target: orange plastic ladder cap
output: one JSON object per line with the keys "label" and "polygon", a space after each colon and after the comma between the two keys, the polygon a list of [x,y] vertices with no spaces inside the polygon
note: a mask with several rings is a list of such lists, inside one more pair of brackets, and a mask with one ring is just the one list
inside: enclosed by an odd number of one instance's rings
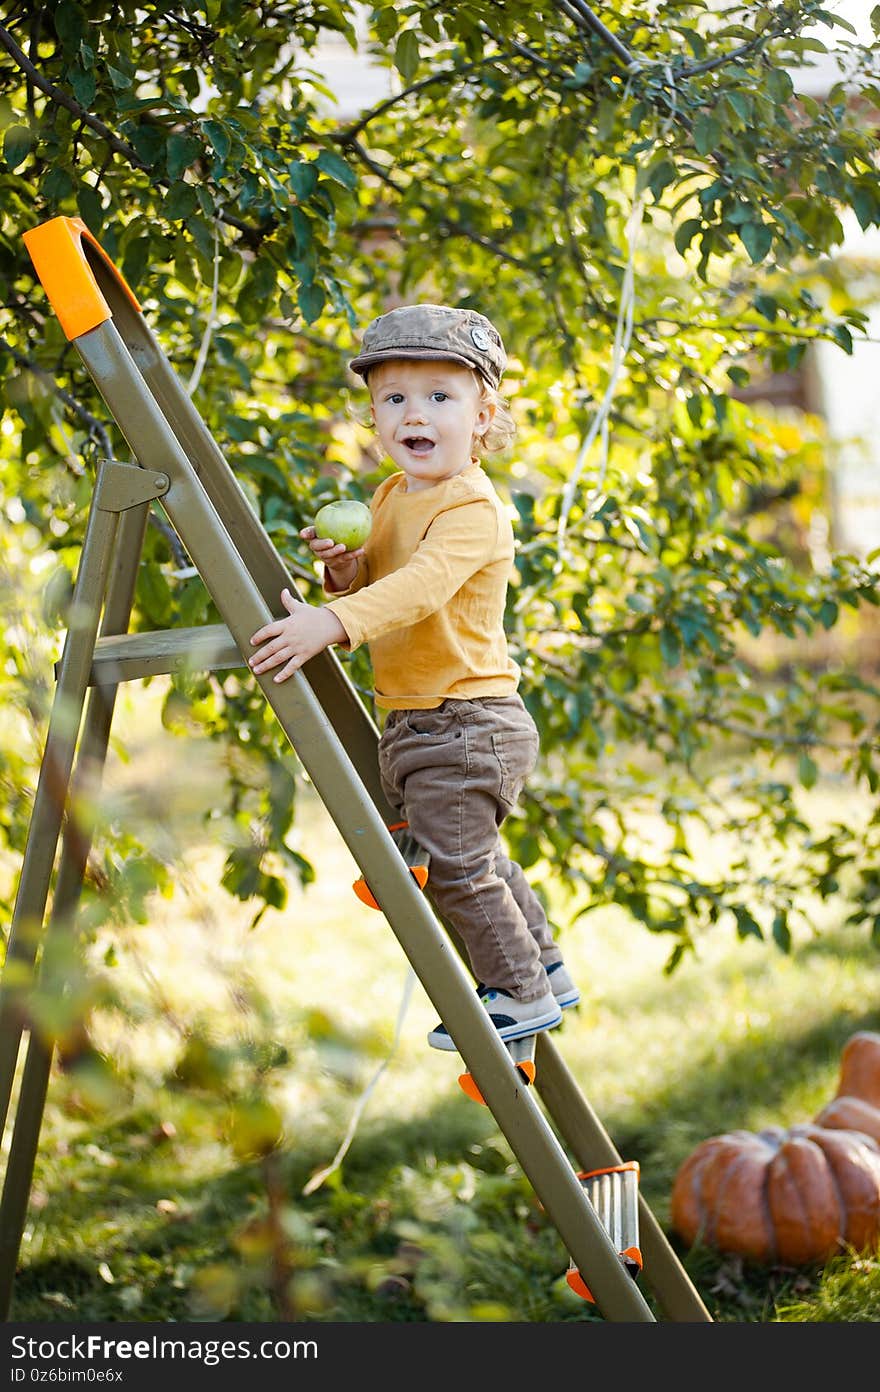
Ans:
{"label": "orange plastic ladder cap", "polygon": [[98,285],[82,246],[83,238],[95,249],[134,308],[140,313],[140,305],[124,278],[111,261],[81,218],[58,216],[25,232],[23,238],[39,279],[67,338],[73,340],[112,318],[112,313]]}

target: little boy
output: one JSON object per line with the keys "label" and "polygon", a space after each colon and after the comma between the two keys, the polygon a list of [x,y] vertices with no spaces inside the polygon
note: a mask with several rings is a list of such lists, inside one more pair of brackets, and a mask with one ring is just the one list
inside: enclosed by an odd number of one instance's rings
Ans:
{"label": "little boy", "polygon": [[[369,645],[377,705],[388,712],[377,751],[383,791],[430,857],[429,887],[436,907],[461,936],[479,984],[478,993],[503,1041],[558,1026],[562,1009],[580,1000],[541,906],[519,866],[506,855],[499,833],[537,759],[538,732],[517,691],[520,671],[509,655],[502,619],[515,547],[510,518],[478,459],[479,452],[509,444],[514,425],[497,393],[507,358],[500,336],[488,319],[474,311],[421,303],[394,309],[371,322],[364,334],[361,354],[349,365],[367,381],[378,440],[399,469],[376,489],[371,506],[373,525],[365,546],[351,552],[305,528],[301,533],[323,565],[327,603],[319,608],[281,595],[289,616],[262,627],[251,640],[260,647],[249,663],[256,674],[280,667],[273,680],[282,681],[328,645]],[[442,1023],[427,1036],[433,1048],[456,1049]]]}

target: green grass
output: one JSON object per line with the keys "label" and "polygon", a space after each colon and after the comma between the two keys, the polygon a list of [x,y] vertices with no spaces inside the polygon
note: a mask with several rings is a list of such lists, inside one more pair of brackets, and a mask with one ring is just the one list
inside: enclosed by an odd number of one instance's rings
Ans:
{"label": "green grass", "polygon": [[[470,1321],[587,1322],[601,1318],[564,1283],[569,1258],[488,1110],[468,1101],[457,1087],[458,1057],[429,1050],[424,1038],[437,1015],[417,982],[396,1050],[377,1082],[340,1170],[309,1195],[308,1179],[332,1160],[365,1089],[390,1053],[408,965],[385,918],[357,902],[350,888],[358,869],[316,799],[300,808],[301,849],[318,867],[317,881],[251,927],[252,907],[232,900],[217,887],[224,854],[201,820],[217,791],[212,752],[157,733],[155,699],[140,698],[136,726],[124,708],[134,756],[108,767],[107,790],[118,814],[138,823],[140,835],[185,845],[172,897],[156,896],[142,925],[102,928],[91,957],[101,995],[92,1020],[93,1039],[115,1068],[99,1075],[77,1068],[53,1072],[10,1319],[17,1321]],[[841,1047],[853,1031],[880,1028],[880,958],[863,933],[844,928],[845,902],[823,906],[815,934],[802,934],[790,956],[721,928],[670,978],[661,972],[669,946],[610,910],[568,924],[568,905],[556,903],[567,960],[583,991],[583,1003],[556,1034],[560,1051],[623,1156],[640,1160],[643,1194],[668,1232],[670,1188],[678,1165],[700,1140],[723,1131],[808,1121],[835,1092]],[[706,1249],[686,1251],[672,1233],[672,1242],[714,1319],[723,1322],[862,1322],[880,1319],[880,1264],[877,1253],[844,1256],[820,1269],[755,1268]],[[242,1098],[261,1097],[284,1124],[281,1145],[262,1159]]]}

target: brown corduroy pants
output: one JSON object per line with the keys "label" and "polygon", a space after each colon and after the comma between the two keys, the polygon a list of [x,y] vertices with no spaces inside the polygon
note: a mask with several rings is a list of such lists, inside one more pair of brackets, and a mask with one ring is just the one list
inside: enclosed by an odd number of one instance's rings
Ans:
{"label": "brown corduroy pants", "polygon": [[544,969],[562,957],[543,909],[519,865],[506,854],[498,830],[513,808],[538,756],[538,732],[519,695],[468,700],[447,699],[438,708],[390,711],[379,742],[379,767],[383,790],[390,804],[408,821],[411,835],[430,854],[429,889],[438,911],[461,937],[478,982],[504,990],[520,1000],[536,999],[550,989]]}

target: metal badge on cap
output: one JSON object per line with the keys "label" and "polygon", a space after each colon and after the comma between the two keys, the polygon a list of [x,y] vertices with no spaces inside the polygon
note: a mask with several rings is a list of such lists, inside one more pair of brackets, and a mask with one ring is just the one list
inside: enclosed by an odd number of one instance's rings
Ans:
{"label": "metal badge on cap", "polygon": [[489,336],[485,330],[477,326],[470,329],[470,336],[473,342],[478,349],[485,352],[490,348],[490,340]]}

